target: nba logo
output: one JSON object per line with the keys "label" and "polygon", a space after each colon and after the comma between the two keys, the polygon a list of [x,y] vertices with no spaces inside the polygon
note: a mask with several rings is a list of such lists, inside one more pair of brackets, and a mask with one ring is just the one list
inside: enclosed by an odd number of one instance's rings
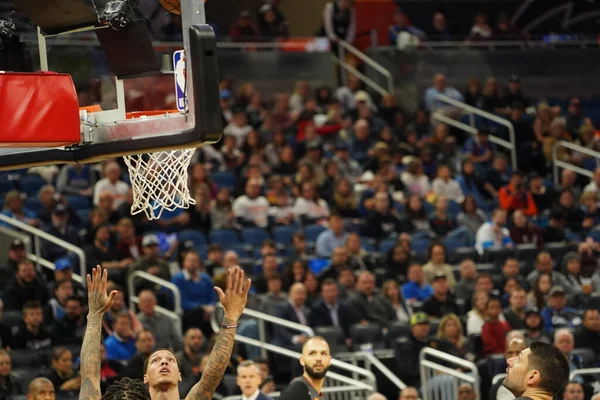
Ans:
{"label": "nba logo", "polygon": [[185,112],[187,107],[186,88],[186,65],[185,50],[179,50],[174,53],[173,58],[176,97],[177,109],[181,112]]}

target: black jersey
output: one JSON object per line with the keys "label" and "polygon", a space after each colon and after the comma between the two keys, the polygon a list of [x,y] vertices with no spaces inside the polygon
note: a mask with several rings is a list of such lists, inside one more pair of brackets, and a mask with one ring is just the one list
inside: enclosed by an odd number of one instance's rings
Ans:
{"label": "black jersey", "polygon": [[322,393],[317,392],[317,391],[304,377],[300,377],[295,379],[284,389],[279,398],[281,400],[317,400],[322,399]]}

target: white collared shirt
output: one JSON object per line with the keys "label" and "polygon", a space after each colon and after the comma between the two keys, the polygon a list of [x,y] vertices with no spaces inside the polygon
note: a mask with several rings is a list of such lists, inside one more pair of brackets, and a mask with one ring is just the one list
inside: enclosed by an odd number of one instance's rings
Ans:
{"label": "white collared shirt", "polygon": [[255,393],[249,397],[246,397],[246,396],[242,394],[242,400],[256,400],[260,393],[260,391],[258,388]]}

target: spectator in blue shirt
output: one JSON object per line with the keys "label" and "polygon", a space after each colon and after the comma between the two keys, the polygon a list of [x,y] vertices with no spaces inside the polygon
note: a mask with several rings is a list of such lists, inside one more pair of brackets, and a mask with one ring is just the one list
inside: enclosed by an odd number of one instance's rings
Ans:
{"label": "spectator in blue shirt", "polygon": [[2,213],[7,216],[18,220],[34,227],[39,227],[41,223],[37,215],[34,211],[28,209],[23,206],[25,197],[26,196],[16,190],[12,190],[6,194],[4,208]]}
{"label": "spectator in blue shirt", "polygon": [[132,321],[131,317],[127,311],[122,311],[117,316],[113,326],[113,333],[104,341],[108,360],[127,361],[135,354],[137,350],[135,344],[135,335],[132,326]]}
{"label": "spectator in blue shirt", "polygon": [[478,172],[485,172],[491,165],[496,153],[496,147],[489,139],[489,132],[483,129],[479,129],[477,136],[470,136],[465,143],[464,148],[468,160],[475,164]]}
{"label": "spectator in blue shirt", "polygon": [[546,333],[560,328],[573,328],[581,325],[582,321],[578,314],[576,309],[566,306],[567,301],[565,289],[561,286],[553,286],[549,292],[549,296],[547,301],[548,305],[541,313],[545,323],[545,327]]}
{"label": "spectator in blue shirt", "polygon": [[319,257],[330,257],[332,254],[334,249],[340,247],[344,247],[347,235],[344,231],[344,222],[342,216],[336,213],[332,213],[329,219],[329,228],[318,235],[316,242],[316,252]]}
{"label": "spectator in blue shirt", "polygon": [[422,268],[419,264],[414,264],[409,267],[407,275],[408,275],[408,282],[402,286],[402,295],[405,300],[410,303],[419,302],[423,302],[433,295],[433,288],[424,281],[424,276]]}
{"label": "spectator in blue shirt", "polygon": [[453,87],[448,87],[445,76],[442,74],[436,74],[433,79],[433,85],[426,90],[424,96],[424,101],[425,109],[431,113],[438,111],[438,110],[452,108],[448,103],[438,100],[437,95],[441,94],[463,103],[464,97],[460,91]]}
{"label": "spectator in blue shirt", "polygon": [[389,32],[390,42],[394,45],[396,45],[398,36],[401,32],[406,32],[421,39],[425,38],[425,33],[411,24],[406,14],[399,8],[394,12],[394,24],[389,27]]}

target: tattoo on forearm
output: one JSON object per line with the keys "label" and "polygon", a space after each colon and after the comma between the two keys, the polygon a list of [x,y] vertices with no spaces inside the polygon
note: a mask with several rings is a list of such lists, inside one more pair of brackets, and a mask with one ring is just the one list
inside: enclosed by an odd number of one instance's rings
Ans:
{"label": "tattoo on forearm", "polygon": [[81,350],[80,358],[81,362],[80,373],[82,380],[79,396],[79,399],[94,400],[101,399],[100,382],[101,378],[100,374],[101,368],[100,351],[101,341],[102,315],[88,315],[87,325]]}
{"label": "tattoo on forearm", "polygon": [[[229,364],[235,339],[236,329],[221,329],[218,333],[214,347],[211,352],[205,368],[202,374],[201,380],[191,390],[185,400],[207,400],[212,399],[216,389],[221,381],[226,369]],[[224,317],[223,322],[224,325],[233,325],[237,322]]]}

